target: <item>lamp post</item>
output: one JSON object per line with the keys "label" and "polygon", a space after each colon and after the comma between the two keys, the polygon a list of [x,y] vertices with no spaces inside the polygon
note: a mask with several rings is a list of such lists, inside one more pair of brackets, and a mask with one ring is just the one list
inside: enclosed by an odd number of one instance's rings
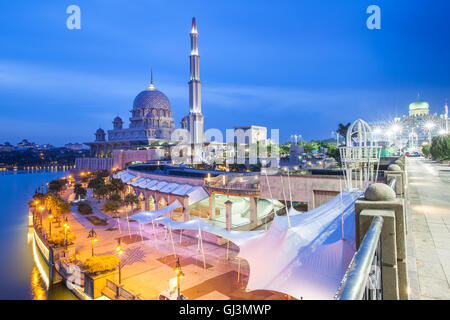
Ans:
{"label": "lamp post", "polygon": [[116,247],[116,252],[118,256],[119,260],[119,287],[121,284],[121,255],[123,254],[123,250],[122,250],[120,238],[118,240],[118,245]]}
{"label": "lamp post", "polygon": [[68,222],[67,218],[67,216],[63,225],[64,231],[64,241],[65,249],[67,252],[67,232],[70,228],[70,226]]}
{"label": "lamp post", "polygon": [[49,219],[49,238],[51,238],[52,228],[52,223],[53,215],[51,214],[50,213],[48,217]]}
{"label": "lamp post", "polygon": [[180,261],[178,256],[177,261],[174,270],[175,274],[176,272],[177,280],[177,300],[181,300],[181,293],[180,282],[183,277],[184,277],[184,273],[182,271]]}
{"label": "lamp post", "polygon": [[44,208],[43,206],[39,206],[38,208],[40,212],[40,217],[39,221],[40,219],[40,225],[42,229],[43,212]]}
{"label": "lamp post", "polygon": [[434,123],[432,122],[428,122],[425,124],[425,128],[428,129],[428,141],[430,146],[432,141],[431,136],[431,131],[433,128],[434,127]]}
{"label": "lamp post", "polygon": [[98,241],[98,239],[96,233],[92,227],[87,237],[91,239],[91,253],[93,257],[94,255],[94,243]]}

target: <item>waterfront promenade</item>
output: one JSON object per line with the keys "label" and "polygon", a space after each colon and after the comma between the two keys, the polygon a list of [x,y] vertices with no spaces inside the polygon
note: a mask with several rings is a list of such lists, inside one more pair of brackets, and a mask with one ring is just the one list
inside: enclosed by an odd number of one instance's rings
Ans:
{"label": "waterfront promenade", "polygon": [[450,299],[450,166],[420,158],[407,158],[408,192],[409,220],[409,247],[408,253],[411,294],[410,299]]}
{"label": "waterfront promenade", "polygon": [[[95,244],[95,255],[115,254],[115,248],[120,237],[124,253],[122,257],[122,283],[124,288],[134,294],[139,294],[142,299],[149,300],[158,298],[159,293],[169,288],[169,279],[175,278],[174,268],[176,260],[169,232],[162,226],[156,226],[156,240],[151,223],[140,230],[137,222],[130,222],[130,232],[126,219],[122,213],[119,230],[116,218],[112,223],[117,230],[109,231],[109,216],[94,209],[95,215],[107,219],[108,225],[103,227],[93,227],[99,240]],[[197,239],[172,232],[176,254],[180,259],[182,269],[185,275],[181,283],[182,293],[190,300],[213,300],[243,299],[248,300],[259,299],[283,299],[282,294],[265,291],[258,291],[246,292],[244,288],[248,279],[248,266],[246,262],[242,262],[240,267],[236,256],[238,251],[230,250],[227,260],[226,245],[219,246],[203,241],[206,265],[204,269],[203,258]],[[76,235],[75,243],[77,260],[85,261],[91,254],[91,241],[87,237],[91,227],[88,220],[76,212],[74,205],[72,214],[68,215],[68,220],[72,230]],[[94,198],[90,200],[93,207],[101,207]],[[72,189],[64,191],[63,197],[67,198]],[[49,224],[44,217],[44,229]],[[238,282],[238,269],[240,272]]]}

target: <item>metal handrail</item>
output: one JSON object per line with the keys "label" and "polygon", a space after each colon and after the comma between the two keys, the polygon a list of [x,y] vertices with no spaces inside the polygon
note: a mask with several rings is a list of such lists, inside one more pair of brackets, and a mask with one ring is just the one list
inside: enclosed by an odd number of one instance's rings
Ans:
{"label": "metal handrail", "polygon": [[389,185],[395,192],[396,184],[396,178],[392,178],[389,184]]}
{"label": "metal handrail", "polygon": [[373,260],[378,246],[383,224],[383,218],[380,216],[375,216],[373,219],[368,231],[364,238],[358,251],[355,256],[351,271],[348,275],[347,280],[341,293],[339,299],[342,300],[359,300],[363,299],[366,287],[367,280],[371,270]]}

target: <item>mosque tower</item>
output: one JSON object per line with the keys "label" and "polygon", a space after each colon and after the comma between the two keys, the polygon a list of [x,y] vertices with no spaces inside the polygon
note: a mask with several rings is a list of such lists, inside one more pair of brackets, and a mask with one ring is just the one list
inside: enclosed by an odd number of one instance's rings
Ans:
{"label": "mosque tower", "polygon": [[198,35],[195,17],[192,20],[192,26],[190,35],[191,43],[190,66],[189,96],[189,105],[190,111],[188,115],[182,119],[181,123],[182,127],[188,130],[190,134],[190,142],[193,144],[202,144],[204,141],[204,117],[201,112],[201,87],[199,67],[198,42]]}

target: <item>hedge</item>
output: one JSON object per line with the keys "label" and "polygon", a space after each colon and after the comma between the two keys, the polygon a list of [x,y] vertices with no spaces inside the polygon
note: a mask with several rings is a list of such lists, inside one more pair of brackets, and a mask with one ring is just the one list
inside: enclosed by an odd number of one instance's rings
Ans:
{"label": "hedge", "polygon": [[103,256],[96,256],[90,257],[85,261],[83,266],[85,270],[89,273],[96,273],[109,271],[113,270],[118,266],[119,262],[119,258],[113,255],[105,255]]}

